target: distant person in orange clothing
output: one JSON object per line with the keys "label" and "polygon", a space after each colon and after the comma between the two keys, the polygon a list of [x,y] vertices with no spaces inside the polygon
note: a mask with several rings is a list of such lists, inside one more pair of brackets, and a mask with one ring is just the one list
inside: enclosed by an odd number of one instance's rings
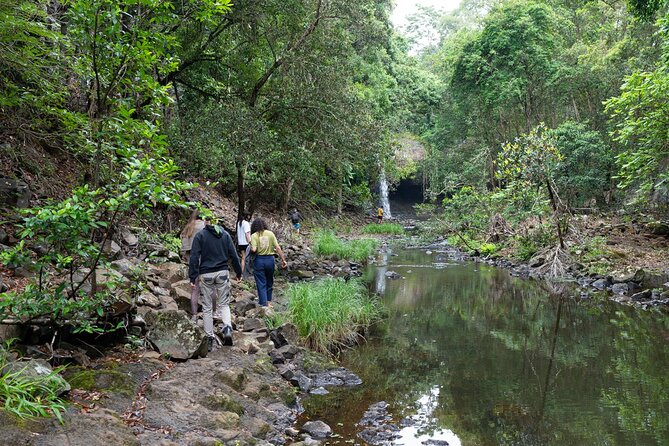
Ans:
{"label": "distant person in orange clothing", "polygon": [[382,222],[384,212],[382,208],[380,206],[377,210],[377,214],[378,224],[381,224]]}

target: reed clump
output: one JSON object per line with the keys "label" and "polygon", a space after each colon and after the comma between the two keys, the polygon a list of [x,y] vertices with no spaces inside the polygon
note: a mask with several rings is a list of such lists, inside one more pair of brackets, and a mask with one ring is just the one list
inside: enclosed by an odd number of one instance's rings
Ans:
{"label": "reed clump", "polygon": [[358,342],[364,329],[380,317],[381,309],[377,302],[370,297],[364,284],[358,280],[352,280],[346,281],[342,279],[329,278],[314,282],[292,284],[287,290],[288,302],[288,318],[297,328],[300,335],[308,346],[315,350],[323,352],[333,352]]}
{"label": "reed clump", "polygon": [[315,236],[314,253],[324,256],[334,256],[338,259],[350,260],[358,262],[364,262],[371,255],[375,252],[378,246],[378,241],[374,239],[364,239],[346,240],[338,238],[332,231],[326,230],[322,230],[317,232]]}
{"label": "reed clump", "polygon": [[372,223],[365,225],[362,229],[363,234],[379,234],[398,235],[402,235],[405,231],[403,226],[397,223],[383,223],[379,224]]}

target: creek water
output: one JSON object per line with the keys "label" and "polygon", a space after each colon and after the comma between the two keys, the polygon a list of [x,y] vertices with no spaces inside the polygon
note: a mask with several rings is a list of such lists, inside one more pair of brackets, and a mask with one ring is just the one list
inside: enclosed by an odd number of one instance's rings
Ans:
{"label": "creek water", "polygon": [[[578,290],[550,290],[545,283],[511,277],[508,271],[469,262],[454,261],[445,251],[403,250],[394,255],[385,254],[370,272],[370,282],[387,310],[387,318],[372,329],[367,343],[341,354],[341,364],[359,375],[364,384],[348,388],[331,388],[329,394],[308,396],[304,401],[304,419],[319,419],[332,426],[335,436],[327,444],[468,445],[669,445],[669,322],[666,314],[638,310],[601,299],[580,300]],[[364,428],[358,424],[371,404],[386,401],[393,439],[364,441],[359,435]],[[385,273],[390,270],[399,273],[403,278],[390,281]]]}

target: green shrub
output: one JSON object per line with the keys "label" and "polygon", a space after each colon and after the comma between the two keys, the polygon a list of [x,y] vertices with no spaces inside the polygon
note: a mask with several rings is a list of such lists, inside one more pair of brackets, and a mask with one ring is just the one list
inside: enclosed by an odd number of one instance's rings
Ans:
{"label": "green shrub", "polygon": [[610,258],[612,253],[607,248],[606,243],[607,239],[602,236],[595,236],[588,240],[584,243],[571,249],[571,253],[580,257],[580,261],[586,264],[588,271],[592,273],[605,274],[612,268],[613,263]]}
{"label": "green shrub", "polygon": [[555,237],[548,225],[544,224],[532,229],[525,234],[516,237],[515,252],[515,257],[521,261],[525,261],[529,260],[540,250],[555,244]]}
{"label": "green shrub", "polygon": [[461,249],[470,254],[474,254],[476,252],[483,256],[488,256],[494,254],[498,250],[498,246],[496,244],[487,242],[481,242],[472,238],[467,234],[462,235],[464,236],[453,235],[448,238],[448,243]]}
{"label": "green shrub", "polygon": [[333,255],[338,259],[342,259],[351,260],[359,262],[364,262],[376,249],[378,245],[378,241],[374,239],[345,240],[338,238],[333,232],[326,230],[316,232],[314,250],[317,254],[325,256]]}
{"label": "green shrub", "polygon": [[493,243],[481,243],[479,247],[479,252],[480,250],[481,255],[486,256],[493,254],[497,251],[498,247]]}
{"label": "green shrub", "polygon": [[372,223],[363,227],[362,232],[366,234],[394,234],[399,235],[404,234],[404,229],[402,225],[395,223],[388,223],[376,224]]}
{"label": "green shrub", "polygon": [[324,352],[331,351],[343,345],[349,345],[358,339],[360,329],[370,324],[380,316],[380,308],[368,295],[367,289],[361,281],[357,280],[344,281],[343,279],[326,279],[317,282],[293,284],[287,289],[288,303],[288,318],[296,326],[301,337],[305,339],[306,344],[316,350]]}

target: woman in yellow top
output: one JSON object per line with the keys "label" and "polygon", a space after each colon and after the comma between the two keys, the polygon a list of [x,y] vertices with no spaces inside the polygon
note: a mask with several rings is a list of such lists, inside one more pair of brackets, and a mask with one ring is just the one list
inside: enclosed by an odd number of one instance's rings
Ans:
{"label": "woman in yellow top", "polygon": [[253,221],[251,228],[251,252],[256,254],[254,265],[254,276],[258,293],[259,304],[266,307],[272,300],[272,296],[275,264],[274,257],[275,252],[281,257],[281,269],[287,268],[287,263],[284,255],[274,233],[268,229],[264,219],[258,218]]}
{"label": "woman in yellow top", "polygon": [[379,207],[377,210],[377,219],[378,219],[377,223],[381,224],[382,223],[383,215],[384,213],[383,208]]}

